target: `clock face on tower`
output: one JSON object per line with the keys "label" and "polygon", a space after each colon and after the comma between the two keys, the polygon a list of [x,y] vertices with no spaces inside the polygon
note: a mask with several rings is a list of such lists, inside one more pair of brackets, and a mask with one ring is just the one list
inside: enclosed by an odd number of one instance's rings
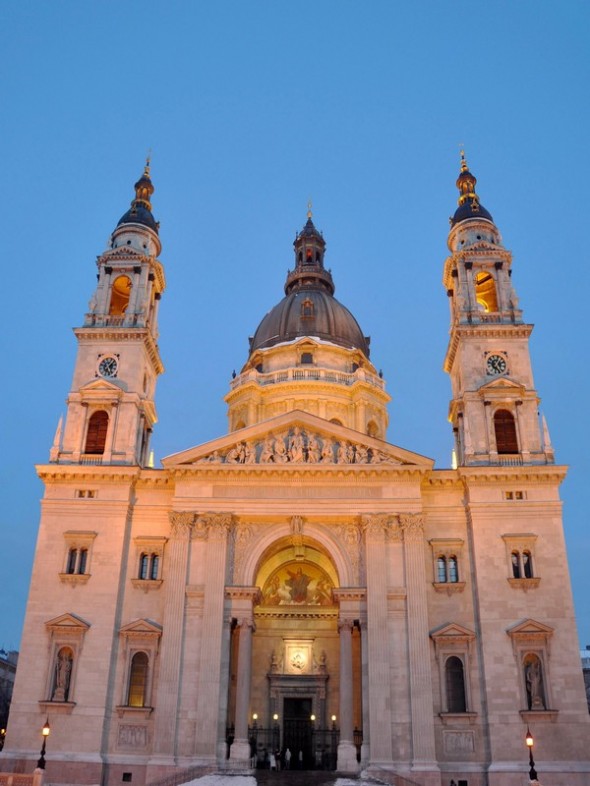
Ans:
{"label": "clock face on tower", "polygon": [[98,367],[98,372],[101,376],[106,377],[116,377],[118,368],[118,362],[116,358],[112,356],[104,356],[100,361]]}
{"label": "clock face on tower", "polygon": [[505,358],[500,355],[496,354],[492,354],[487,357],[486,364],[486,370],[489,375],[497,375],[504,374],[507,369],[507,364]]}

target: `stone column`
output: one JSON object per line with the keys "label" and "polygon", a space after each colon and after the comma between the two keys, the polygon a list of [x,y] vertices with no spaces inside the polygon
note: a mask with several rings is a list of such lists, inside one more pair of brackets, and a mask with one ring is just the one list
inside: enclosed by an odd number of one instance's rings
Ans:
{"label": "stone column", "polygon": [[339,772],[354,772],[358,771],[358,765],[353,737],[353,680],[352,657],[352,637],[353,621],[349,619],[339,619],[340,649],[340,704],[339,708],[340,720],[340,739],[338,747],[338,753],[337,768]]}
{"label": "stone column", "polygon": [[250,698],[252,651],[252,634],[255,627],[252,618],[245,618],[240,621],[237,682],[236,691],[235,736],[230,755],[231,760],[247,764],[250,759],[250,747],[248,737],[248,725]]}
{"label": "stone column", "polygon": [[515,422],[520,452],[524,463],[527,463],[530,459],[530,452],[526,443],[525,436],[525,428],[524,428],[522,408],[523,402],[522,400],[515,400]]}
{"label": "stone column", "polygon": [[225,762],[225,734],[227,691],[227,675],[229,664],[229,651],[226,645],[228,640],[224,633],[225,585],[228,571],[227,562],[228,533],[233,525],[232,514],[218,513],[198,517],[196,524],[196,536],[206,540],[204,585],[205,589],[203,616],[203,634],[201,644],[195,749],[196,754],[205,757],[217,757]]}
{"label": "stone column", "polygon": [[166,593],[163,616],[163,632],[159,666],[159,672],[154,731],[154,757],[161,763],[174,763],[178,718],[181,659],[184,630],[184,611],[190,541],[196,516],[191,512],[173,512],[169,514],[171,528],[169,545],[167,550]]}
{"label": "stone column", "polygon": [[438,771],[435,750],[433,702],[429,641],[426,589],[427,584],[424,555],[424,519],[422,515],[409,513],[399,515],[400,527],[403,534],[405,571],[407,590],[407,619],[412,731],[412,771]]}
{"label": "stone column", "polygon": [[360,621],[361,627],[361,695],[362,717],[362,731],[363,735],[361,749],[361,769],[365,769],[368,765],[370,756],[370,742],[369,731],[370,727],[369,712],[369,702],[368,663],[369,659],[368,654],[367,625],[366,613],[362,613]]}
{"label": "stone column", "polygon": [[484,401],[484,413],[486,434],[487,448],[490,461],[496,461],[498,456],[493,422],[490,413],[491,401]]}
{"label": "stone column", "polygon": [[389,524],[389,516],[383,514],[363,515],[362,521],[365,537],[367,590],[367,611],[366,656],[368,664],[368,681],[366,692],[369,704],[369,726],[363,728],[363,738],[369,741],[370,764],[392,764],[392,740],[390,718],[391,714],[390,655],[388,638],[385,634],[388,621],[387,598],[388,574],[385,534]]}

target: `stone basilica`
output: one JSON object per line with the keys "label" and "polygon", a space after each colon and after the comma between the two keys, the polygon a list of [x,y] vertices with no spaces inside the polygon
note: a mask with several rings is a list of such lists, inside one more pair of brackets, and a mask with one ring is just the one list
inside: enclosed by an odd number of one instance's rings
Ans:
{"label": "stone basilica", "polygon": [[250,342],[250,354],[226,395],[230,431],[214,441],[168,456],[159,470],[150,466],[149,438],[156,420],[155,385],[163,369],[158,347],[158,308],[166,283],[148,165],[135,187],[136,196],[98,259],[98,283],[82,325],[75,329],[78,351],[65,417],[55,436],[48,463],[37,467],[46,489],[10,722],[0,770],[30,771],[38,754],[41,727],[47,717],[52,727],[46,772],[51,783],[143,786],[174,773],[267,767],[270,756],[290,752],[297,767],[355,773],[365,770],[395,784],[403,778],[421,786],[520,786],[528,780],[527,727],[534,733],[536,767],[547,784],[581,786],[590,782],[590,727],[580,663],[562,527],[559,487],[567,469],[556,464],[547,426],[539,417],[528,345],[533,326],[525,322],[511,280],[512,257],[476,191],[476,181],[463,157],[457,183],[460,201],[451,222],[441,295],[450,298],[451,324],[445,367],[453,387],[448,417],[454,434],[456,460],[453,469],[436,469],[431,460],[386,442],[388,393],[370,357],[369,340],[349,310],[334,297],[333,277],[324,265],[326,243],[310,217],[294,241],[294,267],[287,275],[284,298],[264,316]]}

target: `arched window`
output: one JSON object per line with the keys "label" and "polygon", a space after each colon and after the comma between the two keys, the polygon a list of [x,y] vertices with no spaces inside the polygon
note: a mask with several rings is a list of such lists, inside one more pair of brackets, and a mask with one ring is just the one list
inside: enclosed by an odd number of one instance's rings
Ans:
{"label": "arched window", "polygon": [[68,556],[66,569],[66,573],[70,575],[76,574],[81,575],[86,573],[88,557],[88,549],[84,548],[71,548],[68,552]]}
{"label": "arched window", "polygon": [[463,663],[461,659],[455,656],[450,656],[445,663],[445,674],[447,707],[447,711],[453,713],[459,713],[466,712],[466,698]]}
{"label": "arched window", "polygon": [[496,441],[496,446],[498,454],[514,454],[519,452],[515,421],[513,415],[508,411],[504,409],[495,411],[494,418],[494,425]]}
{"label": "arched window", "polygon": [[525,578],[533,578],[533,570],[532,557],[530,551],[523,551],[522,556],[523,570]]}
{"label": "arched window", "polygon": [[538,656],[533,653],[528,653],[524,658],[523,663],[528,709],[531,710],[546,710],[546,704],[542,664]]}
{"label": "arched window", "polygon": [[158,580],[159,564],[159,556],[156,554],[152,554],[151,560],[150,571],[150,580]]}
{"label": "arched window", "polygon": [[451,555],[448,559],[447,567],[448,571],[448,581],[451,583],[458,583],[458,577],[457,556]]}
{"label": "arched window", "polygon": [[51,695],[51,701],[58,702],[67,702],[69,697],[71,676],[74,658],[73,650],[69,647],[61,647],[57,653],[54,668],[54,674]]}
{"label": "arched window", "polygon": [[89,419],[86,440],[85,453],[90,454],[103,454],[105,446],[109,419],[107,412],[102,409],[93,413]]}
{"label": "arched window", "polygon": [[142,580],[159,580],[159,570],[160,558],[157,553],[141,553],[140,557],[139,566],[138,578]]}
{"label": "arched window", "polygon": [[310,318],[314,316],[314,305],[313,301],[307,298],[301,303],[301,318]]}
{"label": "arched window", "polygon": [[129,680],[128,697],[127,705],[131,707],[144,707],[146,699],[147,680],[148,672],[148,657],[146,653],[142,652],[138,652],[133,655],[131,663]]}
{"label": "arched window", "polygon": [[480,271],[475,276],[475,293],[478,306],[482,311],[489,312],[494,312],[498,311],[498,306],[495,281],[492,274],[487,271]]}
{"label": "arched window", "polygon": [[71,548],[68,553],[68,558],[66,570],[67,574],[73,575],[76,571],[76,566],[78,554],[78,550],[75,548]]}
{"label": "arched window", "polygon": [[513,578],[519,579],[521,577],[520,556],[518,551],[513,551],[511,555],[511,559],[512,567]]}
{"label": "arched window", "polygon": [[437,581],[441,583],[445,583],[447,579],[446,572],[446,560],[444,556],[437,557]]}
{"label": "arched window", "polygon": [[132,283],[128,276],[122,275],[116,278],[112,285],[111,301],[109,310],[109,314],[114,316],[125,314],[130,298]]}
{"label": "arched window", "polygon": [[367,434],[372,437],[378,437],[379,435],[378,427],[376,423],[375,422],[371,420],[367,425]]}

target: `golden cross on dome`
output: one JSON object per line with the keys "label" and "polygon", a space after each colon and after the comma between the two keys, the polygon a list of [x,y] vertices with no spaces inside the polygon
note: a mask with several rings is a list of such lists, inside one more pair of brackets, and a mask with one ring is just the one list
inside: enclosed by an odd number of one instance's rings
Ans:
{"label": "golden cross on dome", "polygon": [[307,218],[310,219],[312,218],[312,202],[311,197],[308,201],[308,206],[307,204],[308,209],[307,214]]}

